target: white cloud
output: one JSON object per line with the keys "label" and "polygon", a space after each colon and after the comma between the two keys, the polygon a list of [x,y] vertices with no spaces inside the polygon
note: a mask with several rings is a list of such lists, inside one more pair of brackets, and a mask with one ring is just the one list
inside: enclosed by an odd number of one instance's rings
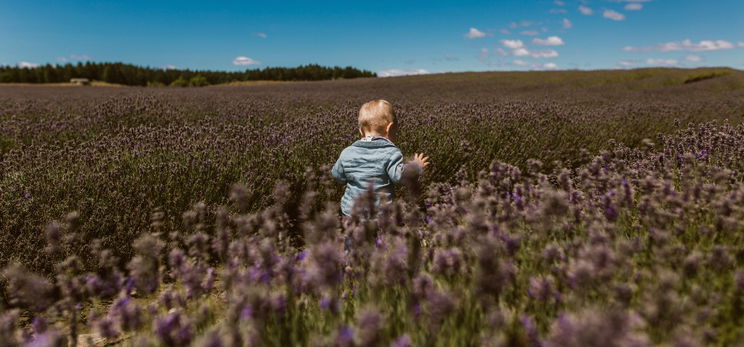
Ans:
{"label": "white cloud", "polygon": [[673,59],[658,59],[650,58],[646,60],[646,64],[648,65],[657,66],[676,66],[680,63],[677,60]]}
{"label": "white cloud", "polygon": [[259,65],[262,63],[258,61],[248,57],[242,56],[238,56],[232,61],[233,65],[244,66],[255,65]]}
{"label": "white cloud", "polygon": [[470,31],[464,35],[465,38],[472,39],[485,37],[486,35],[485,33],[477,29],[477,28],[472,27],[468,30]]}
{"label": "white cloud", "polygon": [[623,48],[624,51],[633,52],[648,52],[657,51],[661,52],[680,51],[712,51],[732,49],[734,48],[734,44],[730,42],[722,40],[705,40],[695,43],[688,39],[678,42],[668,42],[648,47],[639,47],[627,46]]}
{"label": "white cloud", "polygon": [[740,47],[744,48],[744,42],[739,42],[738,41],[737,46]]}
{"label": "white cloud", "polygon": [[516,49],[524,47],[524,43],[520,40],[501,40],[501,43],[506,47],[510,49]]}
{"label": "white cloud", "polygon": [[703,57],[696,55],[689,55],[685,57],[685,60],[692,62],[701,62],[704,60]]}
{"label": "white cloud", "polygon": [[537,45],[552,46],[560,46],[565,44],[563,40],[560,37],[556,36],[549,36],[548,38],[544,39],[535,38],[532,42],[532,43]]}
{"label": "white cloud", "polygon": [[513,29],[516,29],[520,27],[526,27],[542,25],[542,22],[535,22],[524,20],[523,21],[510,23],[509,27]]}
{"label": "white cloud", "polygon": [[535,51],[531,51],[523,47],[519,47],[511,51],[507,51],[500,48],[493,51],[499,55],[506,56],[526,57],[539,58],[551,58],[558,57],[559,53],[556,51],[551,49],[547,50]]}
{"label": "white cloud", "polygon": [[543,68],[548,69],[557,69],[558,67],[558,65],[552,62],[548,62],[548,63],[543,64]]}
{"label": "white cloud", "polygon": [[[501,48],[497,48],[494,53],[504,56],[528,57],[537,58],[551,58],[558,57],[559,53],[552,49],[536,51],[531,51],[525,47],[524,41],[519,40],[500,40],[501,44],[512,51],[508,51]],[[563,41],[558,36],[551,36],[544,40],[538,39],[533,40],[533,43],[537,43],[543,45],[564,45]]]}
{"label": "white cloud", "polygon": [[556,9],[551,9],[548,11],[552,14],[563,14],[567,13],[566,9],[558,8]]}
{"label": "white cloud", "polygon": [[506,35],[510,34],[510,31],[506,29],[500,29],[499,32]]}
{"label": "white cloud", "polygon": [[536,36],[540,33],[536,30],[526,30],[528,31],[523,31],[520,33],[521,35],[530,36]]}
{"label": "white cloud", "polygon": [[18,65],[18,67],[25,68],[35,68],[39,66],[39,64],[35,63],[28,62],[24,61],[21,61]]}
{"label": "white cloud", "polygon": [[430,72],[424,69],[385,69],[387,70],[382,70],[378,72],[378,77],[393,77],[397,76],[418,75],[429,74]]}
{"label": "white cloud", "polygon": [[256,36],[262,39],[266,39],[268,37],[266,33],[261,32],[257,32],[259,33],[256,33]]}
{"label": "white cloud", "polygon": [[569,20],[570,19],[564,18],[562,22],[563,28],[568,29],[573,27],[573,23]]}
{"label": "white cloud", "polygon": [[581,13],[585,15],[591,15],[595,12],[590,8],[586,6],[582,5],[578,7],[578,8]]}
{"label": "white cloud", "polygon": [[511,53],[515,56],[529,56],[530,54],[529,50],[528,50],[525,48],[517,48]]}
{"label": "white cloud", "polygon": [[90,56],[86,55],[78,55],[72,54],[68,57],[58,57],[55,59],[59,62],[82,61],[85,61],[94,59]]}
{"label": "white cloud", "polygon": [[607,9],[603,12],[603,17],[613,20],[617,21],[621,21],[625,19],[625,15],[622,14],[613,10]]}
{"label": "white cloud", "polygon": [[530,52],[530,56],[534,58],[551,58],[558,57],[559,55],[557,51],[553,50],[545,50],[541,51],[536,51]]}
{"label": "white cloud", "polygon": [[168,70],[177,69],[177,67],[175,65],[167,64],[162,67],[163,70]]}
{"label": "white cloud", "polygon": [[555,0],[554,3],[559,6],[564,6],[565,4],[565,2],[560,0]]}
{"label": "white cloud", "polygon": [[482,48],[481,51],[481,53],[479,57],[479,60],[484,61],[488,59],[489,53],[488,49],[486,48]]}
{"label": "white cloud", "polygon": [[664,44],[660,48],[661,51],[690,50],[688,51],[711,51],[731,49],[735,47],[733,44],[727,41],[721,40],[714,41],[706,40],[701,41],[696,44],[689,40],[685,40],[680,43],[671,42]]}
{"label": "white cloud", "polygon": [[512,53],[505,50],[501,48],[498,48],[494,50],[494,53],[501,54],[499,55],[506,56],[511,55]]}
{"label": "white cloud", "polygon": [[630,4],[626,4],[624,8],[626,10],[640,10],[643,8],[643,4],[639,3],[628,3]]}
{"label": "white cloud", "polygon": [[636,66],[638,65],[637,61],[631,60],[620,60],[617,65],[623,67],[631,67]]}
{"label": "white cloud", "polygon": [[525,67],[529,67],[533,69],[557,69],[558,65],[552,62],[544,63],[535,63],[517,59],[512,62],[513,66]]}

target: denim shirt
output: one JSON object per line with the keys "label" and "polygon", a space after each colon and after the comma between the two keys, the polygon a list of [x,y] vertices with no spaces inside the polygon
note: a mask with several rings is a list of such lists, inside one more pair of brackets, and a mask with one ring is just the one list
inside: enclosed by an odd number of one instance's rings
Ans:
{"label": "denim shirt", "polygon": [[341,210],[344,215],[348,216],[356,199],[372,184],[377,196],[377,205],[381,199],[391,200],[395,197],[393,184],[399,183],[404,166],[402,154],[399,148],[386,138],[378,136],[368,136],[357,141],[342,151],[331,172],[333,177],[338,183],[347,185],[341,201]]}

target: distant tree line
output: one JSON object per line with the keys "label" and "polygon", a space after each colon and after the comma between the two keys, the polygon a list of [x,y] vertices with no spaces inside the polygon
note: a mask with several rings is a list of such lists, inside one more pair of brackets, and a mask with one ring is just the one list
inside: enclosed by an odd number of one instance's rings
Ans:
{"label": "distant tree line", "polygon": [[312,64],[289,68],[285,67],[266,67],[262,69],[248,69],[244,71],[232,72],[227,71],[166,69],[136,66],[131,64],[117,63],[108,63],[83,62],[75,64],[55,65],[49,64],[33,67],[0,66],[0,83],[52,83],[69,82],[71,78],[84,78],[111,83],[135,86],[199,86],[240,81],[271,80],[278,81],[308,81],[338,79],[347,79],[363,77],[376,77],[376,74],[370,71],[357,69],[350,66],[344,67],[328,67]]}

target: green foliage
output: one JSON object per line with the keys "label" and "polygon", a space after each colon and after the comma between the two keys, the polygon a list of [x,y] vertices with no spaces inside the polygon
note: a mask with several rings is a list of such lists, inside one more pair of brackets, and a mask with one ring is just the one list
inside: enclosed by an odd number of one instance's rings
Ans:
{"label": "green foliage", "polygon": [[11,139],[0,135],[0,158],[2,158],[2,155],[14,148],[16,146],[14,141]]}
{"label": "green foliage", "polygon": [[189,81],[182,77],[180,77],[169,84],[172,87],[184,87],[189,86]]}
{"label": "green foliage", "polygon": [[727,75],[732,71],[724,70],[722,71],[712,71],[695,74],[691,75],[685,79],[683,83],[686,84],[693,83],[714,78]]}
{"label": "green foliage", "polygon": [[201,87],[209,85],[208,81],[207,81],[206,77],[199,75],[198,75],[191,78],[188,83],[188,86],[193,87]]}
{"label": "green foliage", "polygon": [[188,85],[194,77],[199,86],[227,83],[233,81],[244,81],[267,80],[288,81],[346,79],[365,77],[376,77],[375,73],[350,67],[326,67],[315,64],[303,65],[295,67],[266,67],[262,69],[250,69],[240,72],[211,71],[211,70],[197,71],[186,69],[163,69],[144,67],[121,63],[107,63],[81,62],[77,64],[53,65],[48,64],[34,68],[24,68],[12,66],[0,66],[0,83],[53,83],[68,82],[71,78],[76,77],[104,81],[110,83],[137,86],[144,86],[154,83],[160,83],[164,85],[171,85],[180,78],[186,79]]}

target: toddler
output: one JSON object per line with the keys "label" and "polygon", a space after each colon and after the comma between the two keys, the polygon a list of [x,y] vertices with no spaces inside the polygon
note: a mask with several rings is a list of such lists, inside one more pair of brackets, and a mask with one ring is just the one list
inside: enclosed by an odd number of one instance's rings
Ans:
{"label": "toddler", "polygon": [[343,150],[332,169],[332,175],[337,182],[346,185],[345,192],[341,200],[341,211],[344,216],[349,216],[353,205],[357,197],[371,185],[375,191],[378,203],[382,200],[392,201],[394,195],[393,184],[399,183],[405,166],[414,164],[422,169],[429,165],[428,158],[423,153],[415,154],[413,160],[407,164],[404,163],[401,151],[394,143],[395,117],[392,105],[387,100],[374,100],[366,103],[359,109],[358,122],[359,132],[362,138]]}

